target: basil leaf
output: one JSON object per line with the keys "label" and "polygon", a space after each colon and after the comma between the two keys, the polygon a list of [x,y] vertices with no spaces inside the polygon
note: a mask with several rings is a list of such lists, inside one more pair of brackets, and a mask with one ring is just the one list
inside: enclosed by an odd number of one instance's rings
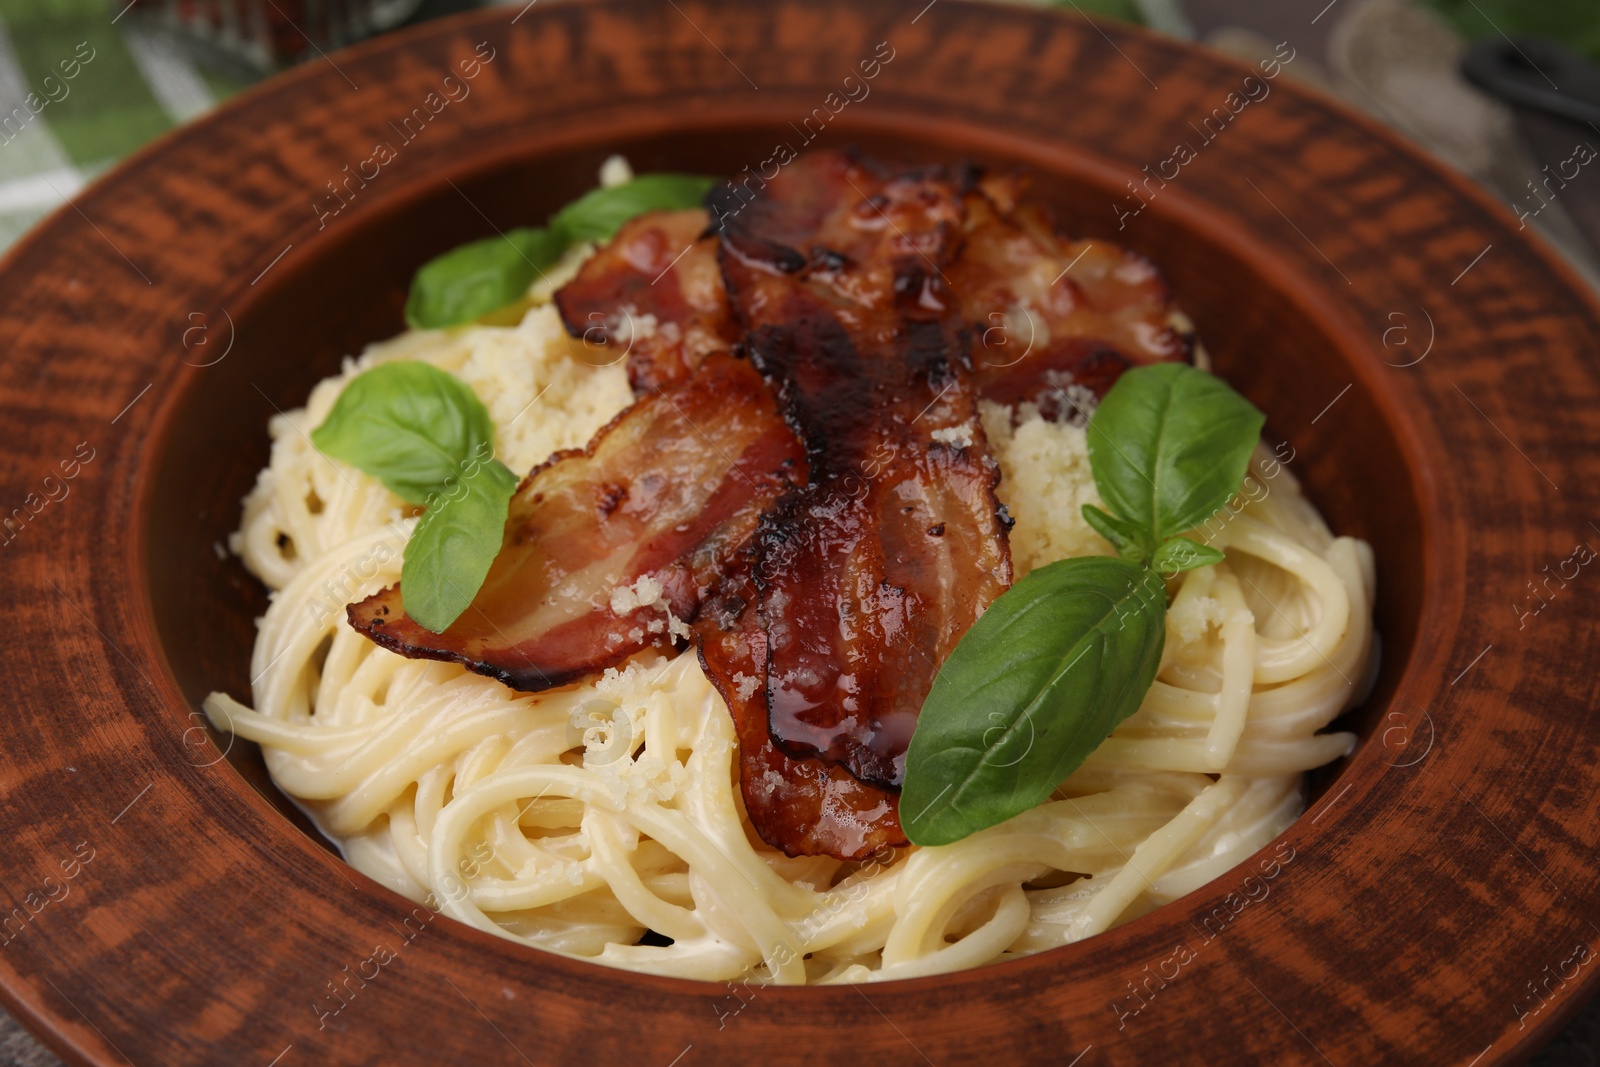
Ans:
{"label": "basil leaf", "polygon": [[441,328],[464,324],[522,298],[538,275],[558,261],[568,245],[564,235],[553,230],[524,228],[464,244],[427,262],[415,273],[405,308],[405,321],[411,328]]}
{"label": "basil leaf", "polygon": [[595,189],[562,208],[544,229],[523,228],[465,244],[428,261],[415,274],[405,307],[405,321],[411,328],[443,328],[464,324],[520,300],[540,273],[555,264],[574,242],[609,239],[625,221],[647,211],[683,209],[700,205],[717,178],[680,174],[645,174],[619,186]]}
{"label": "basil leaf", "polygon": [[1218,377],[1181,363],[1164,363],[1135,368],[1125,373],[1098,406],[1088,425],[1088,448],[1092,472],[1103,500],[1118,516],[1146,528],[1156,544],[1196,526],[1215,513],[1240,486],[1264,421],[1264,415]]}
{"label": "basil leaf", "polygon": [[1174,537],[1162,544],[1155,554],[1150,564],[1153,570],[1166,579],[1181,572],[1222,562],[1226,558],[1223,552],[1210,546],[1200,544],[1190,539]]}
{"label": "basil leaf", "polygon": [[995,601],[957,645],[937,675],[916,726],[907,755],[899,815],[909,840],[921,845],[947,844],[1039,805],[1137,707],[1156,676],[1165,635],[1165,588],[1152,571],[1126,560],[1097,556],[1063,560],[1033,571]]}
{"label": "basil leaf", "polygon": [[487,411],[470,387],[453,375],[424,362],[397,361],[381,364],[357,376],[343,390],[326,420],[311,433],[312,444],[324,454],[348,462],[376,478],[410,504],[424,504],[430,494],[456,476],[472,457],[492,455],[493,426]]}
{"label": "basil leaf", "polygon": [[493,424],[485,407],[467,383],[425,362],[395,361],[368,370],[347,384],[326,420],[311,435],[313,444],[326,454],[349,462],[375,477],[407,501],[428,507],[405,549],[402,576],[402,599],[409,617],[433,632],[442,632],[464,612],[482,584],[501,545],[508,507],[518,479],[492,455]]}
{"label": "basil leaf", "polygon": [[443,632],[466,610],[484,581],[501,546],[511,497],[517,485],[517,478],[499,461],[490,459],[471,463],[440,492],[420,520],[405,549],[400,588],[406,615],[434,633]]}
{"label": "basil leaf", "polygon": [[624,222],[648,211],[685,209],[700,206],[706,194],[719,179],[713,177],[670,173],[644,174],[618,186],[595,189],[569,204],[553,217],[550,223],[572,241],[610,239]]}
{"label": "basil leaf", "polygon": [[1092,528],[1113,545],[1122,557],[1137,563],[1144,563],[1149,559],[1154,549],[1147,531],[1135,524],[1124,521],[1095,506],[1085,504],[1082,508],[1083,517]]}

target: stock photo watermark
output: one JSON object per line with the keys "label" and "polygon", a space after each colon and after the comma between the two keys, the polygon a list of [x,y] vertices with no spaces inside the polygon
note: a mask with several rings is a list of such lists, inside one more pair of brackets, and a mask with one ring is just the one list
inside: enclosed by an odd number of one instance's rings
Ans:
{"label": "stock photo watermark", "polygon": [[[1529,210],[1520,203],[1512,206],[1519,219],[1519,231],[1526,229],[1528,219],[1536,217],[1566,188],[1567,183],[1577,178],[1582,168],[1597,157],[1597,151],[1587,142],[1579,142],[1568,157],[1556,165],[1557,173],[1552,175],[1548,164],[1543,167],[1544,176],[1537,186],[1533,180],[1526,182],[1531,195],[1523,198],[1524,202],[1538,204]],[[1572,168],[1569,174],[1566,168],[1569,164]],[[1550,187],[1553,180],[1557,188]]]}
{"label": "stock photo watermark", "polygon": [[484,65],[494,60],[497,51],[485,41],[475,47],[475,58],[463,59],[456,65],[461,79],[452,74],[443,76],[438,90],[430,90],[423,98],[422,102],[399,120],[399,125],[393,119],[388,123],[400,139],[400,149],[388,140],[378,142],[367,157],[341,169],[341,175],[327,181],[326,185],[331,195],[322,202],[312,201],[311,209],[318,222],[318,231],[326,228],[328,220],[337,216],[354,201],[358,193],[380,177],[383,168],[399,158],[400,150],[412,142],[453,103],[465,102],[472,90],[469,83],[481,73]]}
{"label": "stock photo watermark", "polygon": [[1297,457],[1297,451],[1285,440],[1273,447],[1273,456],[1259,464],[1261,475],[1258,479],[1255,469],[1247,472],[1238,491],[1230,496],[1221,508],[1202,523],[1198,530],[1204,534],[1203,543],[1209,545],[1240,515],[1248,504],[1260,504],[1271,495],[1273,479]]}
{"label": "stock photo watermark", "polygon": [[53,74],[45,76],[40,83],[39,91],[30,90],[24,98],[22,105],[14,108],[0,120],[0,145],[8,144],[23,132],[50,104],[63,102],[71,94],[71,82],[97,57],[97,52],[86,40],[76,45],[72,56],[58,61],[59,78]]}
{"label": "stock photo watermark", "polygon": [[1109,1008],[1117,1018],[1119,1030],[1126,1029],[1128,1020],[1136,1017],[1143,1011],[1196,960],[1201,952],[1223,934],[1251,906],[1267,899],[1271,891],[1271,884],[1296,857],[1295,848],[1286,842],[1278,842],[1274,856],[1259,860],[1256,874],[1246,875],[1239,892],[1230,892],[1201,919],[1199,942],[1183,939],[1164,957],[1152,964],[1148,964],[1136,975],[1126,980],[1129,997],[1110,1002]]}
{"label": "stock photo watermark", "polygon": [[1396,710],[1387,713],[1384,720],[1386,725],[1379,735],[1380,747],[1393,758],[1387,760],[1389,767],[1404,768],[1417,765],[1431,753],[1436,739],[1436,732],[1432,718],[1427,709],[1413,708],[1409,712]]}
{"label": "stock photo watermark", "polygon": [[[872,56],[860,60],[855,69],[860,73],[847,75],[842,79],[839,90],[826,93],[821,104],[802,118],[798,126],[792,121],[788,124],[797,133],[802,148],[812,143],[832,121],[852,103],[863,103],[871,93],[870,83],[896,56],[896,50],[885,40],[877,45]],[[742,168],[741,174],[731,178],[711,201],[712,226],[719,227],[738,215],[779,172],[798,157],[799,152],[788,140],[777,143],[770,155],[752,168],[748,165]]]}
{"label": "stock photo watermark", "polygon": [[305,606],[314,625],[321,626],[333,616],[342,616],[348,605],[356,600],[362,588],[378,576],[387,564],[401,553],[406,536],[393,521],[387,530],[392,535],[372,546],[358,558],[349,562],[334,576],[324,580],[315,599],[307,601]]}
{"label": "stock photo watermark", "polygon": [[1529,592],[1519,603],[1513,603],[1512,609],[1517,618],[1519,631],[1526,628],[1530,619],[1538,616],[1580,573],[1582,568],[1594,560],[1595,554],[1587,542],[1579,542],[1568,556],[1555,564],[1556,573],[1550,573],[1551,563],[1542,566],[1537,587],[1534,579],[1528,579],[1526,586]]}
{"label": "stock photo watermark", "polygon": [[73,480],[77,478],[85,465],[93,461],[97,453],[87,440],[76,445],[72,455],[59,461],[54,470],[40,478],[37,489],[26,493],[20,505],[14,508],[0,522],[0,547],[9,546],[39,516],[53,503],[62,503],[70,494]]}
{"label": "stock photo watermark", "polygon": [[72,892],[72,883],[95,857],[97,851],[84,840],[73,846],[71,855],[58,861],[60,876],[53,874],[43,877],[39,884],[23,895],[21,903],[14,907],[0,919],[0,948],[5,947],[28,930],[33,922],[51,905],[65,901]]}
{"label": "stock photo watermark", "polygon": [[[1413,346],[1410,320],[1404,311],[1392,311],[1387,314],[1385,321],[1389,323],[1381,333],[1381,343],[1385,350],[1408,357]],[[1418,305],[1428,328],[1428,336],[1419,353],[1413,358],[1407,358],[1405,362],[1384,361],[1387,365],[1397,368],[1408,368],[1419,364],[1430,354],[1436,339],[1436,331],[1431,314],[1422,306]]]}
{"label": "stock photo watermark", "polygon": [[1297,51],[1285,41],[1276,46],[1273,59],[1262,59],[1258,65],[1262,73],[1260,78],[1253,75],[1246,76],[1239,90],[1227,92],[1222,103],[1201,119],[1199,127],[1191,119],[1188,124],[1201,139],[1198,147],[1188,140],[1178,142],[1170,155],[1142,168],[1145,177],[1136,185],[1130,178],[1126,184],[1137,207],[1112,206],[1121,230],[1125,228],[1129,220],[1139,215],[1168,183],[1177,179],[1183,168],[1199,157],[1200,152],[1214,141],[1252,104],[1265,101],[1271,93],[1270,82],[1282,72],[1283,67],[1296,58]]}
{"label": "stock photo watermark", "polygon": [[311,1004],[318,1021],[318,1030],[325,1029],[331,1021],[354,1003],[359,993],[365,990],[383,974],[385,968],[394,964],[405,949],[430,928],[438,914],[423,907],[416,907],[402,919],[400,932],[402,939],[397,949],[391,941],[381,942],[374,946],[372,953],[357,962],[353,970],[348,964],[326,982],[327,993]]}
{"label": "stock photo watermark", "polygon": [[1528,979],[1525,984],[1528,996],[1514,1000],[1511,1006],[1512,1014],[1518,1021],[1518,1030],[1525,1029],[1529,1021],[1538,1016],[1561,991],[1571,982],[1576,981],[1583,968],[1593,961],[1594,955],[1586,943],[1579,942],[1574,945],[1571,954],[1555,964],[1546,964],[1537,977]]}

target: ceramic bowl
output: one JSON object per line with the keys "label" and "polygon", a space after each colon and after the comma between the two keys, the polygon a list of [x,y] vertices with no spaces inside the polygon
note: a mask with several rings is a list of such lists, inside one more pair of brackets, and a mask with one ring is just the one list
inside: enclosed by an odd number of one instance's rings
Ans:
{"label": "ceramic bowl", "polygon": [[[1295,41],[1275,69],[1244,66],[1183,43],[1059,13],[940,0],[925,6],[836,0],[543,2],[434,22],[302,65],[128,160],[31,233],[0,266],[0,502],[5,510],[0,805],[4,882],[14,901],[0,950],[0,996],[69,1061],[94,1064],[752,1063],[1499,1063],[1519,1058],[1553,1032],[1594,987],[1597,812],[1596,627],[1597,416],[1600,309],[1576,276],[1475,185],[1293,79]],[[197,706],[212,688],[243,695],[262,588],[222,548],[268,447],[266,423],[366,343],[398,333],[408,280],[419,263],[453,245],[542,218],[592,184],[599,162],[620,151],[638,168],[738,174],[808,140],[909,158],[1029,165],[1070,231],[1125,242],[1162,266],[1223,374],[1268,414],[1267,441],[1293,449],[1292,469],[1336,530],[1369,539],[1376,553],[1382,669],[1371,698],[1346,720],[1363,738],[1352,756],[1315,776],[1308,812],[1265,851],[1203,889],[1089,941],[975,971],[857,988],[744,988],[649,977],[550,955],[439,919],[331,1021],[315,1008],[332,982],[391,939],[413,905],[344,865],[273,788],[253,747],[210,732]]]}

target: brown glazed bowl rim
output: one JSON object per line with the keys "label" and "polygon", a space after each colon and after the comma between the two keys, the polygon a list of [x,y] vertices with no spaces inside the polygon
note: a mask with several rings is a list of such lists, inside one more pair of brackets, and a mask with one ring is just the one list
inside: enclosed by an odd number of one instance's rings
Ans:
{"label": "brown glazed bowl rim", "polygon": [[[1595,893],[1597,742],[1579,672],[1596,635],[1579,596],[1554,597],[1531,642],[1525,588],[1595,516],[1597,371],[1578,358],[1600,335],[1600,308],[1579,277],[1480,188],[1351,110],[1285,79],[1151,203],[1152,221],[1247,263],[1338,351],[1403,462],[1418,505],[1417,635],[1334,784],[1259,858],[1293,849],[1272,907],[1247,910],[1188,975],[1149,980],[1218,901],[1242,898],[1255,858],[1195,893],[1084,943],[974,971],[859,988],[747,989],[632,974],[531,950],[446,920],[324,1027],[306,1005],[406,919],[411,904],[330,856],[232,768],[186,757],[217,742],[201,738],[152,609],[150,512],[165,457],[207,369],[173,359],[194,308],[258,309],[280,282],[377,219],[527,156],[681,130],[685,137],[774,125],[833,88],[882,39],[897,50],[874,92],[839,128],[1002,157],[1022,151],[1088,187],[1115,190],[1160,158],[1183,116],[1203,116],[1255,68],[1124,25],[956,0],[910,5],[824,0],[544,3],[439,19],[299,67],[136,153],[35,229],[0,262],[0,404],[15,435],[0,448],[5,508],[20,503],[81,439],[98,445],[68,496],[44,506],[0,555],[12,599],[1,608],[15,644],[0,666],[13,707],[0,728],[0,831],[10,840],[3,881],[29,913],[20,933],[0,933],[0,1000],[69,1062],[452,1063],[471,1053],[569,1062],[928,1061],[1143,1063],[1164,1055],[1199,1062],[1221,1040],[1256,1062],[1513,1062],[1531,1053],[1595,990],[1595,973],[1566,975]],[[483,40],[496,48],[460,124],[414,150],[321,241],[305,202],[360,153],[323,131],[380,128]],[[1389,359],[1395,322],[1414,328],[1421,308],[1440,352],[1409,365]]]}

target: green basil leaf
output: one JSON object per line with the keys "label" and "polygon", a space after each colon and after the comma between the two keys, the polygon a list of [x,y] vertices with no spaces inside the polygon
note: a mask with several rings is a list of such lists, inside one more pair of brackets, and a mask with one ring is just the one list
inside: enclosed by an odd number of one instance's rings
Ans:
{"label": "green basil leaf", "polygon": [[1166,589],[1151,571],[1126,560],[1097,556],[1063,560],[1033,571],[995,600],[957,645],[937,675],[923,707],[908,751],[899,812],[909,840],[921,845],[947,844],[1039,805],[1137,707],[1155,678],[1165,636]]}
{"label": "green basil leaf", "polygon": [[311,433],[311,441],[322,453],[349,463],[375,477],[410,504],[424,504],[430,494],[453,478],[472,457],[492,455],[493,426],[486,408],[465,382],[429,364],[415,361],[394,361],[376,366],[353,379],[343,390],[326,420]]}
{"label": "green basil leaf", "polygon": [[415,273],[405,308],[406,323],[413,328],[442,328],[463,324],[523,298],[536,277],[560,258],[567,246],[565,235],[551,230],[522,228],[459,246],[427,262]]}
{"label": "green basil leaf", "polygon": [[1148,532],[1138,525],[1124,521],[1093,505],[1082,506],[1083,517],[1092,528],[1113,545],[1121,556],[1136,563],[1145,563],[1154,551]]}
{"label": "green basil leaf", "polygon": [[1181,572],[1222,562],[1226,557],[1222,551],[1186,538],[1174,537],[1163,543],[1156,552],[1151,562],[1152,569],[1165,578],[1171,577]]}
{"label": "green basil leaf", "polygon": [[553,217],[550,224],[573,241],[587,240],[597,241],[610,239],[624,222],[648,211],[677,210],[701,206],[706,193],[720,180],[714,177],[669,173],[652,173],[638,176],[621,185],[595,189],[569,204]]}
{"label": "green basil leaf", "polygon": [[495,459],[472,462],[438,494],[420,520],[405,549],[401,580],[402,605],[409,617],[432,632],[443,632],[466,610],[484,581],[501,547],[510,499],[518,483],[511,471]]}
{"label": "green basil leaf", "polygon": [[608,240],[625,221],[647,211],[681,209],[700,205],[717,178],[680,174],[644,174],[616,187],[594,189],[558,212],[545,229],[521,228],[465,244],[430,260],[415,274],[405,307],[405,320],[412,328],[442,328],[465,324],[521,299],[539,274],[556,263],[571,244],[581,240]]}
{"label": "green basil leaf", "polygon": [[1123,374],[1094,412],[1088,427],[1088,448],[1092,472],[1103,500],[1117,516],[1147,528],[1155,545],[1196,526],[1215,513],[1240,486],[1265,419],[1261,412],[1217,377],[1182,363],[1164,363],[1135,368]]}

